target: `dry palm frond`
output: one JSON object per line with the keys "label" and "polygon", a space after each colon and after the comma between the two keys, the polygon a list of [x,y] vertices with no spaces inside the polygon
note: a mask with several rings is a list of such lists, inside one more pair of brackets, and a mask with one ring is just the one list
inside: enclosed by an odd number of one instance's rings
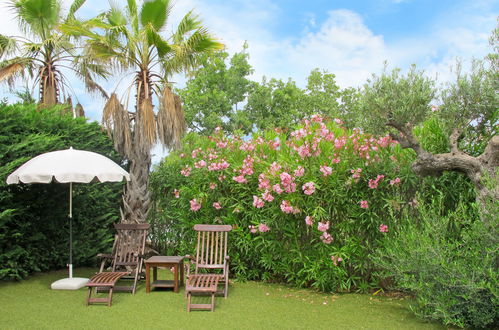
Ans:
{"label": "dry palm frond", "polygon": [[148,151],[153,147],[156,142],[156,120],[154,112],[151,98],[147,97],[142,100],[138,106],[137,121],[135,125],[135,133],[141,150]]}
{"label": "dry palm frond", "polygon": [[112,92],[111,96],[106,103],[103,110],[102,122],[109,135],[113,140],[116,150],[124,156],[129,157],[131,152],[132,146],[130,126],[130,120],[127,112],[119,101],[116,94]]}
{"label": "dry palm frond", "polygon": [[9,64],[1,68],[0,69],[0,81],[7,81],[8,85],[13,88],[13,83],[15,75],[23,71],[24,70],[24,66],[20,63],[19,62],[16,62]]}
{"label": "dry palm frond", "polygon": [[160,96],[160,104],[158,114],[158,131],[159,139],[163,146],[170,148],[176,148],[180,147],[182,137],[186,129],[186,125],[183,111],[182,109],[180,97],[174,94],[168,86],[165,86],[161,95]]}
{"label": "dry palm frond", "polygon": [[85,117],[85,113],[83,107],[80,103],[77,103],[77,104],[74,109],[75,117]]}

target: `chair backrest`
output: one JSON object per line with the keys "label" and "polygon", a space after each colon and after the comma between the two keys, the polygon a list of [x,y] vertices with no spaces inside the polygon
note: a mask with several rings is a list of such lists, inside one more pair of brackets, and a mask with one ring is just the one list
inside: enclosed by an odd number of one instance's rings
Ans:
{"label": "chair backrest", "polygon": [[150,225],[148,224],[126,224],[120,223],[114,225],[116,232],[115,244],[113,254],[114,257],[113,262],[113,271],[115,271],[117,267],[124,266],[141,266],[140,261],[142,260],[145,249],[145,245],[146,239]]}
{"label": "chair backrest", "polygon": [[210,225],[198,224],[194,226],[194,230],[198,232],[196,255],[196,274],[199,268],[210,269],[223,269],[226,263],[227,249],[228,232],[232,230],[231,225]]}

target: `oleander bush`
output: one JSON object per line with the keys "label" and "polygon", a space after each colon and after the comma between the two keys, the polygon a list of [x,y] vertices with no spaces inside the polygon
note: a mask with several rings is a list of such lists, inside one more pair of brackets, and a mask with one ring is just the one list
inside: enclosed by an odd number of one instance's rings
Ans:
{"label": "oleander bush", "polygon": [[376,137],[342,127],[340,120],[326,121],[314,115],[293,130],[269,130],[255,134],[251,138],[240,136],[227,137],[220,130],[208,138],[190,134],[184,139],[183,149],[170,154],[152,173],[151,182],[155,207],[151,215],[153,226],[153,242],[158,252],[170,254],[190,254],[194,249],[192,225],[199,223],[219,223],[230,224],[235,228],[231,234],[231,270],[239,279],[256,279],[278,281],[330,291],[367,290],[378,285],[372,278],[373,265],[368,255],[380,247],[380,240],[397,226],[397,215],[413,206],[412,196],[419,180],[410,169],[413,153],[403,149],[388,136]]}
{"label": "oleander bush", "polygon": [[[97,123],[87,123],[84,118],[73,119],[70,115],[61,114],[60,108],[38,110],[36,105],[23,105],[18,104],[10,106],[0,105],[0,280],[16,280],[24,278],[33,272],[64,268],[68,262],[69,241],[68,200],[68,184],[32,184],[6,185],[6,177],[18,167],[31,158],[42,153],[72,147],[101,153],[119,163],[123,161],[114,150],[112,143]],[[113,236],[112,223],[119,221],[122,185],[116,183],[75,184],[73,190],[74,247],[73,263],[77,266],[94,264],[96,253],[108,251],[112,245]]]}

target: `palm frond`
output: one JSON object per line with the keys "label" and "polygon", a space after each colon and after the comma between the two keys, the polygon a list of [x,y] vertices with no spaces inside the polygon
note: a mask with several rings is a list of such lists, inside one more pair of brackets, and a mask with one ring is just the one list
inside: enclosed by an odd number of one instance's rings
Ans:
{"label": "palm frond", "polygon": [[83,106],[78,102],[74,109],[75,118],[76,117],[85,117],[85,114]]}
{"label": "palm frond", "polygon": [[183,17],[176,30],[172,37],[174,43],[177,44],[181,43],[183,41],[187,34],[201,27],[201,22],[198,16],[193,14],[193,11],[191,10]]}
{"label": "palm frond", "polygon": [[130,23],[133,30],[134,34],[138,34],[139,29],[138,16],[138,12],[137,5],[135,0],[127,0],[128,7],[127,5],[128,14],[130,18]]}
{"label": "palm frond", "polygon": [[30,34],[35,35],[43,39],[49,35],[52,30],[56,27],[60,20],[60,13],[61,9],[59,1],[55,0],[13,0],[11,3],[11,8],[13,9],[17,16],[21,30],[26,34]]}
{"label": "palm frond", "polygon": [[165,86],[159,98],[160,103],[158,113],[158,134],[159,140],[164,147],[171,148],[179,148],[180,146],[182,137],[186,129],[186,124],[183,111],[182,109],[180,97],[172,92],[169,86]]}
{"label": "palm frond", "polygon": [[130,119],[128,113],[118,99],[117,94],[112,93],[105,105],[103,111],[102,123],[108,134],[112,139],[115,147],[118,152],[127,157],[130,157],[132,146],[130,126]]}
{"label": "palm frond", "polygon": [[4,57],[5,56],[9,56],[15,53],[19,49],[17,40],[15,38],[3,35],[0,34],[0,58]]}
{"label": "palm frond", "polygon": [[157,136],[156,121],[155,115],[153,110],[152,99],[149,97],[147,97],[138,104],[137,122],[136,120],[135,128],[136,132],[135,133],[137,138],[136,140],[139,144],[139,148],[146,152],[149,152],[151,148],[155,145]]}
{"label": "palm frond", "polygon": [[70,8],[67,15],[66,20],[70,20],[75,19],[75,14],[81,7],[86,1],[87,0],[74,0],[74,1],[70,7]]}
{"label": "palm frond", "polygon": [[145,28],[148,44],[151,46],[155,47],[157,51],[159,57],[162,58],[171,51],[171,48],[169,44],[164,40],[162,38],[154,29],[150,24]]}
{"label": "palm frond", "polygon": [[170,14],[171,9],[170,0],[151,0],[143,3],[140,13],[140,24],[144,27],[150,24],[157,32],[161,31],[164,27]]}
{"label": "palm frond", "polygon": [[14,88],[14,80],[19,76],[23,76],[25,70],[32,65],[32,61],[25,58],[18,57],[13,59],[0,62],[0,82],[6,82],[10,88]]}

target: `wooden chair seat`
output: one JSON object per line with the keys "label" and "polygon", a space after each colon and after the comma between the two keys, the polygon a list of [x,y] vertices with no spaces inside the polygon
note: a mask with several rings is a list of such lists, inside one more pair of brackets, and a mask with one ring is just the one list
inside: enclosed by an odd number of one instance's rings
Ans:
{"label": "wooden chair seat", "polygon": [[[188,299],[187,304],[187,311],[190,312],[191,308],[196,309],[207,309],[213,311],[215,306],[215,294],[217,291],[218,283],[221,277],[216,274],[196,274],[189,277],[186,287],[186,291]],[[191,299],[192,293],[211,293],[211,304],[192,304]]]}
{"label": "wooden chair seat", "polygon": [[[124,276],[129,275],[131,272],[105,272],[103,273],[99,273],[93,276],[86,285],[89,288],[87,300],[87,306],[91,304],[98,303],[107,303],[110,308],[112,304],[112,296],[114,287],[117,281]],[[104,287],[109,288],[108,298],[91,298],[92,290],[94,288],[99,288]]]}

